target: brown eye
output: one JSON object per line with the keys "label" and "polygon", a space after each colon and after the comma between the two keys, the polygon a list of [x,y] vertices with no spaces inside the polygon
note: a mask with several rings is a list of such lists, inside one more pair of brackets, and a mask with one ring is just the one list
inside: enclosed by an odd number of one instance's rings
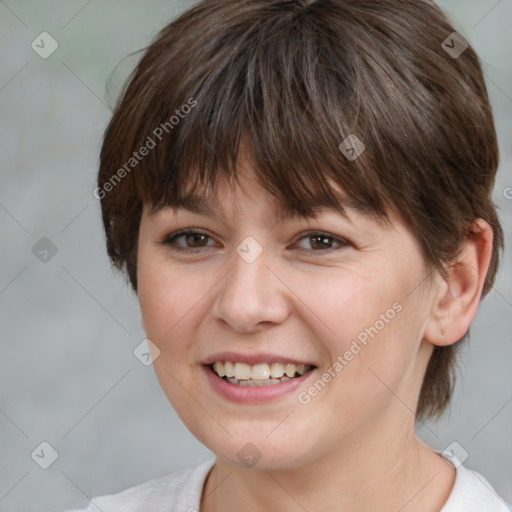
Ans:
{"label": "brown eye", "polygon": [[[190,229],[186,229],[177,232],[165,238],[162,243],[170,246],[173,250],[186,252],[187,251],[194,252],[194,250],[212,246],[212,244],[208,244],[208,240],[214,241],[209,235],[203,232]],[[311,232],[299,239],[299,244],[305,239],[309,247],[299,247],[299,250],[309,252],[325,252],[335,250],[350,245],[348,241],[326,233],[318,232]],[[185,243],[178,243],[178,240],[183,240]]]}
{"label": "brown eye", "polygon": [[310,236],[310,240],[314,249],[322,249],[331,248],[333,239],[334,238],[323,235],[312,235],[314,236]]}
{"label": "brown eye", "polygon": [[[186,230],[181,230],[176,233],[171,235],[165,239],[162,243],[166,245],[170,245],[174,249],[180,251],[184,251],[191,249],[199,248],[208,246],[206,243],[211,237],[205,233],[188,229]],[[184,239],[185,245],[175,243],[180,239]]]}
{"label": "brown eye", "polygon": [[[300,250],[313,251],[317,252],[321,251],[334,250],[345,246],[350,245],[347,241],[329,234],[320,232],[309,232],[298,241],[306,240],[309,244],[310,248],[301,247]],[[339,247],[332,246],[337,244]]]}

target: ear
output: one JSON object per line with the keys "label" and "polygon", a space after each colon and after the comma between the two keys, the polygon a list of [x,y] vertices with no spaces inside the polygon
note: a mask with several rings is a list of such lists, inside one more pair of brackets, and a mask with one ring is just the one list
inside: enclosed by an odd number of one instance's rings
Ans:
{"label": "ear", "polygon": [[493,231],[490,225],[484,219],[477,219],[472,226],[472,232],[465,240],[454,263],[450,265],[448,277],[444,280],[438,273],[438,292],[432,305],[432,313],[425,330],[424,338],[434,345],[443,346],[455,343],[464,336],[477,312],[485,279],[492,255]]}

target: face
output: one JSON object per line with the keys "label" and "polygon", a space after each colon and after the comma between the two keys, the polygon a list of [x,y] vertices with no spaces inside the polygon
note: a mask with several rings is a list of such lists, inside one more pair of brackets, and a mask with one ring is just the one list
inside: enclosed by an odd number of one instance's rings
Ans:
{"label": "face", "polygon": [[[253,456],[261,468],[287,468],[309,463],[363,436],[372,436],[373,441],[405,423],[414,424],[413,413],[430,347],[422,338],[429,312],[430,293],[425,287],[427,272],[416,239],[397,215],[391,214],[392,226],[384,228],[375,219],[350,209],[346,218],[334,210],[323,210],[314,220],[297,217],[278,221],[281,209],[275,200],[246,173],[239,186],[231,187],[222,178],[217,189],[219,204],[213,215],[182,209],[165,208],[151,215],[144,209],[140,226],[138,257],[138,293],[143,323],[147,336],[160,351],[154,362],[155,371],[166,396],[190,431],[216,455],[239,465],[247,463],[247,456]],[[214,374],[213,362],[218,373],[231,375],[231,381]],[[187,227],[197,234],[176,234]]]}

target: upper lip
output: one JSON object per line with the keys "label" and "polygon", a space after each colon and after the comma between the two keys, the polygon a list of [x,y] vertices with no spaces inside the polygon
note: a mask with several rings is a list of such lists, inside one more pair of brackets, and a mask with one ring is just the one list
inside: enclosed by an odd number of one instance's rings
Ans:
{"label": "upper lip", "polygon": [[240,362],[252,365],[263,363],[288,363],[298,365],[305,365],[316,366],[312,363],[307,361],[302,361],[289,356],[281,355],[270,353],[255,353],[253,354],[233,352],[228,351],[214,354],[210,356],[203,361],[203,364],[208,365],[218,361],[223,362],[229,361],[232,362]]}

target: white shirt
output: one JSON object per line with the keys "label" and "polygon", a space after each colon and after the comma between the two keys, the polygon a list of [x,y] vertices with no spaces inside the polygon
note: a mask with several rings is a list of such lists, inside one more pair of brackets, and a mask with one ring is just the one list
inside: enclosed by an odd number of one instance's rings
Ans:
{"label": "white shirt", "polygon": [[[175,472],[159,478],[151,480],[127,489],[117,494],[105,495],[93,498],[87,508],[82,510],[68,510],[63,512],[198,512],[204,482],[216,459],[212,458],[192,468]],[[450,453],[441,453],[456,469],[456,479],[449,498],[440,512],[510,512],[511,508],[495,492],[487,480],[480,474],[466,468]]]}

